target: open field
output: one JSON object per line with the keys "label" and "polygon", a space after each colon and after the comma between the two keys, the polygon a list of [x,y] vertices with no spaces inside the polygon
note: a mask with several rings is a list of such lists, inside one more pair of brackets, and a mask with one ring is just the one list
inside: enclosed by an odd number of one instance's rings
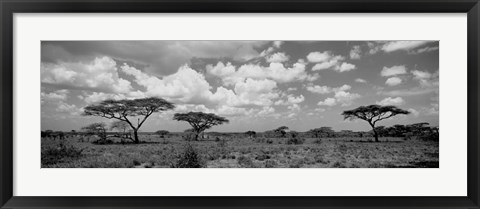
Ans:
{"label": "open field", "polygon": [[[164,168],[179,167],[193,160],[198,167],[217,168],[369,168],[424,167],[439,168],[439,143],[433,141],[411,140],[403,140],[403,138],[380,138],[380,143],[371,142],[371,138],[306,138],[303,143],[293,144],[287,144],[288,138],[259,138],[237,137],[224,137],[214,140],[210,139],[188,142],[177,136],[162,138],[155,135],[140,135],[141,144],[121,143],[119,139],[114,139],[114,143],[101,145],[79,140],[79,137],[72,137],[61,140],[54,140],[50,138],[42,138],[42,168],[136,168]],[[186,144],[191,144],[190,149]]]}

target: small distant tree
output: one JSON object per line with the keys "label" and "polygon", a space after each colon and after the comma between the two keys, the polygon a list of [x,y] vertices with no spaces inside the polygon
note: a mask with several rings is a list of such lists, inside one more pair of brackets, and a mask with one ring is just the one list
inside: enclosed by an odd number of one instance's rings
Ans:
{"label": "small distant tree", "polygon": [[319,127],[321,128],[317,128],[309,130],[308,132],[316,138],[325,137],[333,137],[335,135],[335,131],[330,127]]}
{"label": "small distant tree", "polygon": [[274,130],[275,133],[280,134],[281,137],[285,137],[287,132],[286,132],[289,128],[286,126],[282,126]]}
{"label": "small distant tree", "polygon": [[229,122],[229,120],[223,117],[219,116],[216,115],[212,113],[194,112],[190,112],[186,113],[175,113],[173,119],[179,121],[185,121],[189,123],[192,127],[193,130],[195,134],[195,140],[198,141],[198,136],[204,131],[214,126],[223,124]]}
{"label": "small distant tree", "polygon": [[156,134],[161,138],[163,138],[170,133],[169,131],[165,130],[159,130],[154,133]]}
{"label": "small distant tree", "polygon": [[342,113],[345,119],[351,119],[349,120],[359,119],[367,121],[372,128],[376,142],[379,142],[378,138],[378,134],[375,128],[375,124],[378,122],[400,114],[408,114],[411,112],[399,108],[394,106],[368,105],[370,106],[361,106],[355,109],[351,110],[347,110]]}
{"label": "small distant tree", "polygon": [[100,141],[106,141],[107,136],[106,131],[107,130],[106,127],[107,127],[105,123],[103,122],[95,122],[97,123],[93,123],[81,128],[82,130],[82,131],[86,132],[87,135],[95,135],[99,137],[100,139]]}
{"label": "small distant tree", "polygon": [[[138,131],[143,124],[149,116],[156,112],[166,111],[167,110],[174,109],[175,105],[161,98],[151,97],[147,98],[128,100],[107,100],[103,101],[98,104],[90,105],[84,108],[84,112],[83,115],[88,116],[98,116],[110,119],[115,119],[127,122],[133,130],[134,138],[134,142],[138,144],[140,142],[138,136]],[[137,118],[137,122],[135,125],[132,117]]]}
{"label": "small distant tree", "polygon": [[256,132],[254,131],[248,131],[244,133],[250,138],[255,138],[256,136]]}
{"label": "small distant tree", "polygon": [[130,135],[131,128],[129,124],[125,121],[118,120],[111,123],[110,130],[116,130],[120,132],[122,132],[121,137],[122,138],[130,139],[133,143],[134,141]]}

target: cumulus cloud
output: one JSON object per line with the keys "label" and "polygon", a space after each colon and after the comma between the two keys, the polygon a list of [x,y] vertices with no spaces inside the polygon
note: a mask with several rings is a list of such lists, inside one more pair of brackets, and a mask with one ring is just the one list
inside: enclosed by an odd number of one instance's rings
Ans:
{"label": "cumulus cloud", "polygon": [[438,87],[438,83],[439,75],[438,71],[432,74],[432,73],[426,71],[414,70],[412,71],[411,72],[414,77],[413,78],[413,79],[419,81],[420,86],[425,88],[434,87]]}
{"label": "cumulus cloud", "polygon": [[317,63],[312,67],[312,71],[317,71],[329,69],[332,69],[338,72],[345,72],[350,71],[356,69],[356,66],[352,64],[344,62],[345,58],[345,57],[339,55],[335,56],[332,52],[328,51],[324,51],[326,52],[312,52],[307,55],[307,60],[312,63]]}
{"label": "cumulus cloud", "polygon": [[312,52],[307,55],[307,59],[309,62],[316,63],[321,62],[325,62],[331,59],[332,59],[333,54],[329,51],[324,51],[326,52]]}
{"label": "cumulus cloud", "polygon": [[309,80],[314,79],[319,79],[314,75],[308,75],[305,69],[305,64],[300,63],[296,63],[291,67],[285,67],[285,65],[281,63],[271,63],[265,67],[258,64],[246,64],[241,66],[236,70],[232,64],[228,63],[226,65],[219,61],[215,66],[211,65],[207,65],[207,73],[220,77],[225,85],[230,86],[242,81],[247,78],[258,79],[269,79],[273,80],[277,82],[284,83],[295,81]]}
{"label": "cumulus cloud", "polygon": [[434,51],[436,51],[440,48],[438,46],[432,47],[428,46],[426,47],[414,50],[407,52],[410,54],[415,54],[426,53]]}
{"label": "cumulus cloud", "polygon": [[405,100],[404,102],[403,98],[399,97],[391,98],[393,97],[388,97],[386,98],[385,98],[379,102],[377,101],[376,103],[379,105],[387,106],[388,105],[394,105],[396,106],[405,104]]}
{"label": "cumulus cloud", "polygon": [[276,53],[275,53],[271,55],[266,57],[266,61],[270,63],[274,62],[281,63],[285,62],[289,60],[289,56],[287,55],[283,52],[278,52]]}
{"label": "cumulus cloud", "polygon": [[399,65],[401,66],[384,67],[383,68],[381,72],[381,76],[386,77],[394,76],[399,75],[406,74],[407,72],[407,70],[405,66],[403,65]]}
{"label": "cumulus cloud", "polygon": [[355,47],[354,45],[350,51],[349,56],[350,54],[350,59],[360,59],[361,57],[361,49],[359,45],[355,45]]}
{"label": "cumulus cloud", "polygon": [[327,86],[323,86],[315,85],[316,86],[311,85],[309,86],[307,86],[306,89],[311,92],[314,93],[322,94],[326,94],[330,93],[332,89],[331,88]]}
{"label": "cumulus cloud", "polygon": [[48,102],[54,102],[63,101],[67,100],[68,95],[70,91],[66,89],[60,89],[62,90],[57,90],[49,93],[41,92],[41,101],[42,103],[47,101]]}
{"label": "cumulus cloud", "polygon": [[285,42],[281,41],[274,41],[273,44],[274,47],[278,48],[282,47],[280,46]]}
{"label": "cumulus cloud", "polygon": [[418,111],[412,108],[409,108],[408,110],[414,117],[418,117],[420,114]]}
{"label": "cumulus cloud", "polygon": [[334,106],[338,103],[336,103],[336,99],[334,98],[328,98],[323,101],[318,102],[317,104],[320,106]]}
{"label": "cumulus cloud", "polygon": [[398,77],[391,77],[387,79],[385,83],[386,84],[390,86],[394,86],[398,85],[402,83],[402,80]]}
{"label": "cumulus cloud", "polygon": [[[228,57],[236,61],[242,62],[260,57],[260,53],[256,49],[272,42],[263,41],[187,41],[184,40],[180,41],[82,41],[42,42],[42,61],[50,62],[58,60],[69,60],[77,62],[80,60],[91,60],[90,56],[99,54],[108,56],[118,60],[128,60],[146,67],[142,70],[150,74],[160,76],[175,73],[179,66],[189,62],[193,57],[200,58],[217,58]],[[58,52],[62,52],[60,56]]]}
{"label": "cumulus cloud", "polygon": [[321,105],[328,106],[334,106],[338,104],[342,106],[350,106],[353,102],[354,100],[359,98],[362,97],[358,94],[356,93],[346,92],[351,89],[351,86],[347,85],[343,85],[343,86],[336,88],[330,88],[328,89],[328,93],[334,92],[334,96],[326,99],[317,103],[318,105],[323,106]]}
{"label": "cumulus cloud", "polygon": [[363,79],[359,78],[355,79],[355,82],[360,83],[367,83],[367,81]]}
{"label": "cumulus cloud", "polygon": [[287,95],[286,99],[282,99],[275,102],[274,104],[277,105],[290,105],[297,104],[301,103],[305,101],[305,97],[302,95],[301,95],[297,97],[293,95],[289,94],[291,95]]}
{"label": "cumulus cloud", "polygon": [[351,86],[346,84],[343,85],[339,87],[335,88],[334,88],[326,86],[312,85],[307,85],[306,89],[311,92],[313,93],[324,94],[332,93],[333,92],[346,91],[351,89]]}
{"label": "cumulus cloud", "polygon": [[70,88],[75,88],[99,90],[107,91],[111,92],[124,93],[128,92],[132,89],[131,84],[128,80],[119,77],[118,70],[116,66],[116,62],[112,58],[104,56],[106,57],[96,57],[93,61],[84,63],[82,62],[60,62],[55,64],[51,63],[41,63],[41,81],[45,83],[64,86]]}
{"label": "cumulus cloud", "polygon": [[428,43],[428,41],[392,41],[386,43],[382,46],[382,50],[386,52],[391,52],[401,50],[408,51],[417,47],[422,46]]}
{"label": "cumulus cloud", "polygon": [[350,71],[356,69],[356,66],[352,64],[344,62],[345,63],[343,63],[339,66],[337,67],[339,68],[335,68],[335,70],[341,72],[345,72]]}

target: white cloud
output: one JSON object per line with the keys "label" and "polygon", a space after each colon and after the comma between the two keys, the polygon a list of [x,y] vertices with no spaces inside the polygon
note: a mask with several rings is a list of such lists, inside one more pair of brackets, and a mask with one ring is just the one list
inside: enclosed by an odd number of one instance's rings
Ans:
{"label": "white cloud", "polygon": [[187,66],[180,67],[176,73],[166,76],[161,79],[157,77],[148,75],[137,69],[126,64],[120,67],[124,73],[135,77],[135,81],[137,84],[146,88],[145,94],[148,96],[156,96],[169,98],[171,100],[176,101],[197,103],[198,102],[205,102],[211,95],[210,91],[211,87],[205,79],[203,75],[192,69]]}
{"label": "white cloud", "polygon": [[322,86],[316,85],[314,86],[307,86],[307,90],[313,93],[323,94],[327,94],[331,92],[332,90],[331,88],[327,86]]}
{"label": "white cloud", "polygon": [[269,116],[275,112],[275,109],[273,107],[269,106],[264,106],[266,107],[263,107],[260,111],[255,114],[255,116],[261,116],[261,117],[265,116]]}
{"label": "white cloud", "polygon": [[290,95],[285,96],[288,98],[279,100],[274,103],[276,105],[290,105],[302,103],[304,100],[305,102],[305,97],[302,95],[295,97],[295,96],[290,94]]}
{"label": "white cloud", "polygon": [[410,54],[415,54],[426,53],[434,51],[436,51],[440,48],[436,46],[437,47],[430,47],[428,46],[426,47],[412,51],[409,51]]}
{"label": "white cloud", "polygon": [[287,107],[287,109],[289,109],[291,111],[300,111],[300,106],[297,104],[293,104]]}
{"label": "white cloud", "polygon": [[117,100],[126,99],[127,97],[123,94],[115,94],[100,92],[94,92],[90,94],[83,96],[84,100],[87,104],[97,103],[108,99],[112,99]]}
{"label": "white cloud", "polygon": [[363,79],[359,78],[355,79],[355,82],[360,83],[367,83],[367,81]]}
{"label": "white cloud", "polygon": [[413,116],[418,117],[420,114],[418,111],[412,108],[410,108],[407,110],[411,113],[412,113]]}
{"label": "white cloud", "polygon": [[367,45],[369,49],[368,53],[371,55],[375,54],[379,51],[381,50],[381,45],[378,44],[374,42],[367,42]]}
{"label": "white cloud", "polygon": [[416,79],[430,79],[432,76],[432,74],[428,72],[424,71],[414,70],[410,72],[414,75],[415,80]]}
{"label": "white cloud", "polygon": [[317,104],[320,106],[335,106],[336,104],[336,99],[334,98],[328,98],[323,101],[318,102]]}
{"label": "white cloud", "polygon": [[106,57],[95,58],[92,62],[87,63],[77,62],[61,62],[57,64],[45,63],[41,63],[41,80],[43,83],[56,84],[73,88],[87,88],[120,93],[124,93],[128,92],[132,89],[131,84],[128,80],[123,79],[119,77],[118,70],[116,66],[116,62],[112,58],[104,56]]}
{"label": "white cloud", "polygon": [[355,47],[354,45],[350,51],[350,59],[360,59],[361,57],[361,49],[359,45],[355,45]]}
{"label": "white cloud", "polygon": [[402,83],[402,80],[398,77],[391,77],[387,79],[385,83],[390,86],[394,86],[398,85]]}
{"label": "white cloud", "polygon": [[284,53],[285,52],[278,52],[276,53],[271,55],[267,57],[266,56],[266,61],[270,63],[274,62],[281,63],[285,62],[289,60],[289,56]]}
{"label": "white cloud", "polygon": [[384,66],[381,72],[381,76],[386,77],[405,74],[407,73],[407,70],[405,66],[403,65],[399,66],[385,67]]}
{"label": "white cloud", "polygon": [[422,46],[428,43],[428,41],[392,41],[386,43],[382,46],[382,50],[386,52],[391,52],[399,50],[409,51],[420,46]]}
{"label": "white cloud", "polygon": [[281,63],[270,63],[268,67],[264,67],[257,64],[247,64],[240,66],[236,71],[231,64],[224,65],[223,63],[219,62],[216,66],[210,65],[207,66],[207,72],[218,77],[220,77],[225,85],[233,85],[238,82],[245,80],[246,78],[259,79],[271,79],[277,82],[284,83],[295,81],[300,81],[310,79],[319,79],[314,75],[308,75],[305,70],[305,64],[300,63],[296,63],[291,67],[285,67],[285,65]]}
{"label": "white cloud", "polygon": [[342,56],[335,56],[332,52],[328,51],[324,51],[326,52],[312,52],[307,55],[307,59],[309,62],[316,63],[312,68],[312,71],[317,71],[329,69],[332,69],[338,72],[345,72],[350,71],[356,69],[356,66],[352,64],[344,62],[341,62],[346,58]]}
{"label": "white cloud", "polygon": [[333,87],[314,85],[316,86],[311,85],[307,85],[306,89],[311,92],[313,93],[324,94],[332,93],[333,92],[346,91],[351,89],[351,86],[346,84],[345,84],[341,86],[336,88],[331,88]]}
{"label": "white cloud", "polygon": [[350,71],[356,69],[356,66],[352,64],[344,62],[345,63],[343,63],[339,66],[335,68],[334,69],[339,72],[345,72]]}
{"label": "white cloud", "polygon": [[351,89],[351,86],[347,85],[343,85],[342,87],[336,88],[331,89],[331,92],[335,92],[333,98],[328,98],[323,101],[318,102],[318,105],[330,106],[334,106],[338,104],[342,106],[350,106],[353,102],[354,100],[359,98],[361,97],[359,94],[347,92],[347,90]]}
{"label": "white cloud", "polygon": [[63,90],[57,90],[49,93],[41,92],[41,101],[44,102],[52,102],[63,101],[67,100],[68,95],[70,91],[66,89],[61,89]]}
{"label": "white cloud", "polygon": [[405,104],[405,100],[404,102],[403,98],[399,97],[391,98],[393,97],[388,97],[386,98],[385,98],[379,102],[377,101],[376,103],[379,105],[387,106],[388,105],[394,105],[396,106]]}
{"label": "white cloud", "polygon": [[72,115],[80,115],[82,111],[80,108],[79,108],[74,104],[68,104],[64,102],[60,102],[55,110],[56,110],[57,112],[68,113]]}
{"label": "white cloud", "polygon": [[309,62],[316,63],[321,62],[325,62],[331,59],[333,55],[332,54],[330,51],[327,51],[323,52],[312,52],[307,55],[307,59]]}
{"label": "white cloud", "polygon": [[341,104],[341,106],[349,106],[354,102],[352,101],[356,99],[361,97],[359,96],[361,95],[354,93],[352,93],[344,91],[338,91],[337,93],[336,91],[334,98],[335,96],[336,102]]}
{"label": "white cloud", "polygon": [[278,48],[282,47],[280,46],[285,42],[281,41],[274,41],[273,44],[274,47]]}
{"label": "white cloud", "polygon": [[437,70],[434,74],[424,71],[414,70],[410,72],[412,73],[414,77],[413,78],[414,80],[418,80],[420,84],[420,86],[425,88],[432,87],[438,87],[438,77],[439,75]]}

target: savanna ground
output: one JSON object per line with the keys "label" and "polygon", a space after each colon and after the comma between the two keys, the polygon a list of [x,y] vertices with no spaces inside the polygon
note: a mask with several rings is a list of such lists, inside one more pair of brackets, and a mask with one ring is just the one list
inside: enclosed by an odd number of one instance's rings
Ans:
{"label": "savanna ground", "polygon": [[139,135],[143,143],[137,144],[128,143],[122,144],[119,139],[114,139],[114,144],[93,144],[94,139],[82,142],[77,136],[63,139],[42,138],[42,168],[161,168],[184,167],[231,168],[396,168],[400,167],[439,168],[439,143],[434,141],[408,140],[401,138],[380,138],[381,142],[371,142],[371,138],[307,138],[303,141],[296,143],[287,143],[288,138],[267,138],[225,137],[216,140],[204,139],[200,141],[185,141],[179,136],[161,138],[155,135]]}

